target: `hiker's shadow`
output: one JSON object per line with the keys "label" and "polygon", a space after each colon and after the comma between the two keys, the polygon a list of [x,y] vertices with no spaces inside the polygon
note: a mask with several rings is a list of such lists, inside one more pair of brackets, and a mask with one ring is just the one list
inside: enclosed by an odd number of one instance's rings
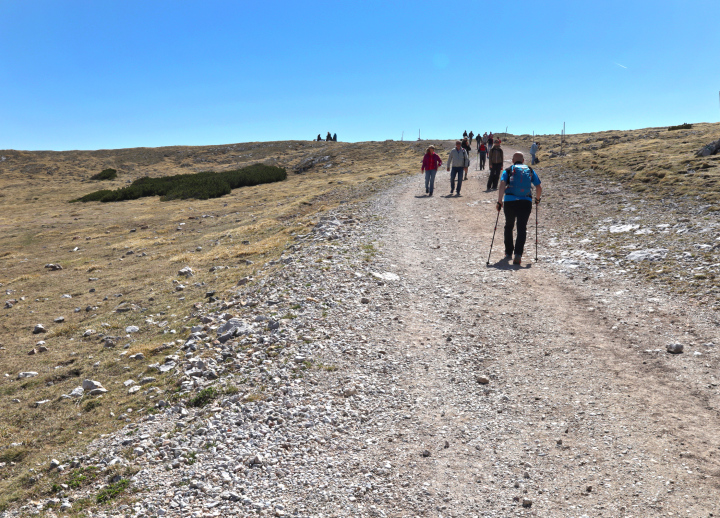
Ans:
{"label": "hiker's shadow", "polygon": [[501,270],[519,270],[530,269],[533,264],[529,263],[519,265],[515,265],[510,261],[506,259],[502,259],[492,264],[487,264],[486,267]]}
{"label": "hiker's shadow", "polygon": [[414,197],[417,199],[421,199],[430,198],[430,196],[426,194],[422,195],[415,195]]}

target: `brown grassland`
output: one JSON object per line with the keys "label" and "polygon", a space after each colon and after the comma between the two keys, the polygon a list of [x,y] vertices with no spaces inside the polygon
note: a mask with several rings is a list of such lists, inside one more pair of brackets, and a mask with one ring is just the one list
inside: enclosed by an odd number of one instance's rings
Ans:
{"label": "brown grassland", "polygon": [[[194,303],[202,302],[209,288],[220,297],[244,276],[253,276],[257,266],[276,258],[296,234],[307,234],[321,212],[374,192],[394,176],[419,168],[417,145],[390,141],[360,144],[315,142],[254,143],[204,147],[176,147],[106,151],[44,152],[0,151],[0,235],[0,288],[6,293],[0,304],[0,464],[0,509],[15,500],[46,495],[50,484],[46,468],[51,457],[64,458],[90,440],[126,424],[115,416],[151,413],[158,399],[173,400],[174,381],[147,370],[147,365],[162,359],[169,351],[161,351],[163,344],[187,337]],[[155,197],[116,203],[68,203],[72,199],[102,188],[118,188],[143,175],[158,176],[207,170],[222,171],[261,162],[288,168],[287,181],[238,189],[219,199],[162,202]],[[60,399],[87,378],[100,381],[110,392],[96,398]],[[149,376],[158,378],[131,396],[122,382]],[[309,157],[330,157],[301,174],[293,173],[294,166]],[[110,167],[118,170],[118,179],[111,181],[87,181],[90,176]],[[233,275],[218,276],[208,271],[213,265],[233,268]],[[116,347],[105,347],[98,334],[120,338]],[[28,355],[40,339],[46,341],[47,352]],[[177,275],[185,265],[197,272],[189,280]],[[28,370],[40,373],[37,377],[18,380],[17,374]],[[136,324],[141,330],[126,338],[125,327]],[[35,324],[44,324],[48,333],[32,335]],[[141,351],[147,359],[135,362],[127,357]],[[61,264],[62,270],[54,271],[44,268],[47,263]],[[122,303],[133,308],[125,313],[114,311]],[[11,308],[5,308],[5,300],[18,300]],[[184,291],[175,291],[179,282],[187,286]],[[84,338],[86,330],[96,331]]]}
{"label": "brown grassland", "polygon": [[[551,152],[558,155],[562,149],[559,135],[537,135],[536,139],[541,146],[539,157],[541,161],[540,167],[559,164],[578,174],[594,175],[598,173],[621,182],[627,187],[655,199],[666,197],[679,197],[688,196],[713,205],[720,201],[720,154],[701,158],[694,156],[703,146],[720,138],[720,124],[700,123],[689,129],[668,131],[667,127],[650,128],[624,131],[617,130],[592,133],[567,135],[562,150],[566,155],[550,158]],[[522,147],[529,148],[533,140],[531,135],[510,136],[510,143]]]}
{"label": "brown grassland", "polygon": [[[401,174],[417,174],[426,142],[387,142],[345,143],[288,141],[199,147],[178,147],[56,152],[0,151],[0,286],[6,292],[0,306],[0,510],[18,500],[48,497],[53,476],[47,469],[50,458],[66,459],[96,437],[126,425],[116,417],[125,414],[133,418],[155,411],[158,400],[172,401],[177,388],[174,380],[148,370],[147,365],[164,358],[163,344],[188,337],[194,304],[201,303],[209,289],[221,298],[241,277],[257,275],[257,267],[277,257],[296,235],[307,234],[322,212],[370,195]],[[696,124],[692,129],[673,131],[662,128],[567,135],[561,157],[559,135],[539,135],[541,167],[558,164],[574,174],[600,175],[620,181],[625,187],[656,198],[669,196],[701,201],[710,210],[720,210],[720,155],[696,159],[695,152],[720,136],[720,124]],[[288,168],[287,181],[238,189],[220,199],[161,202],[157,197],[114,203],[68,203],[72,199],[103,188],[118,188],[139,177],[232,169],[260,162]],[[87,378],[98,380],[109,390],[104,396],[60,399]],[[129,378],[138,381],[148,375],[158,378],[131,396],[122,383]],[[113,181],[88,181],[89,177],[107,168],[116,168],[119,176]],[[505,141],[511,146],[530,148],[531,135],[508,135]],[[301,174],[294,174],[294,167],[311,157],[325,158]],[[218,276],[208,270],[213,266],[230,266],[234,274]],[[46,341],[47,352],[28,355],[40,339]],[[99,335],[118,337],[115,347],[105,347]],[[189,280],[177,275],[185,265],[197,272]],[[36,378],[16,379],[22,371],[38,371]],[[44,324],[47,334],[32,335],[35,324]],[[137,325],[141,332],[126,336],[125,327]],[[146,360],[134,361],[127,357],[142,351]],[[60,264],[63,270],[51,271],[44,267],[48,263]],[[114,311],[122,302],[130,311]],[[18,302],[4,308],[11,298]],[[447,151],[439,149],[444,161]]]}

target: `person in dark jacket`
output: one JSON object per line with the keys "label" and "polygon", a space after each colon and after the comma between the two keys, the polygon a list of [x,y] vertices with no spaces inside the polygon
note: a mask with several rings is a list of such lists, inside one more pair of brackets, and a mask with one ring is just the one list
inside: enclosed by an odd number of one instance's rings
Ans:
{"label": "person in dark jacket", "polygon": [[332,139],[335,142],[337,142],[337,135],[338,134],[334,133]]}
{"label": "person in dark jacket", "polygon": [[332,136],[330,132],[328,132],[326,136],[326,141],[332,141]]}
{"label": "person in dark jacket", "polygon": [[504,158],[504,153],[499,143],[494,144],[489,153],[489,158],[490,172],[487,184],[487,191],[497,189]]}
{"label": "person in dark jacket", "polygon": [[[468,138],[464,138],[462,141],[461,147],[466,151],[468,158],[469,159],[471,155],[471,146],[470,146]],[[469,167],[466,167],[465,166],[464,173],[464,180],[468,180],[468,171]],[[469,166],[470,161],[468,159],[468,166]]]}
{"label": "person in dark jacket", "polygon": [[317,139],[317,141],[322,141],[321,134],[318,134]]}

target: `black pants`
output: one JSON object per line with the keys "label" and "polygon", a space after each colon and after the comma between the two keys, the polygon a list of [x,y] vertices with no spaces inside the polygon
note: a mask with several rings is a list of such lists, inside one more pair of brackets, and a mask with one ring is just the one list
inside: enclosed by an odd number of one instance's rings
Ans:
{"label": "black pants", "polygon": [[457,193],[459,196],[462,185],[464,172],[464,167],[457,167],[453,166],[451,169],[451,194],[455,189],[455,179],[457,175]]}
{"label": "black pants", "polygon": [[486,153],[481,152],[480,154],[479,152],[479,164],[480,170],[484,170],[485,166],[486,158]]}
{"label": "black pants", "polygon": [[495,189],[499,188],[498,187],[499,180],[502,169],[502,163],[492,164],[491,162],[490,167],[490,173],[488,179],[487,186],[487,190]]}
{"label": "black pants", "polygon": [[[532,209],[532,201],[519,200],[517,201],[506,201],[503,205],[505,217],[504,239],[506,255],[522,256],[523,255],[527,232],[527,225]],[[517,239],[513,245],[513,230],[517,220]]]}

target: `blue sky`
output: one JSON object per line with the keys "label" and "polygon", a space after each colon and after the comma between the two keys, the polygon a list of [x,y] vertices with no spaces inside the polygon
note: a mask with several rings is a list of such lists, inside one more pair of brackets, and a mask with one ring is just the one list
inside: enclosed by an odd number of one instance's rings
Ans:
{"label": "blue sky", "polygon": [[172,145],[199,145],[251,141],[308,139],[334,131],[342,141],[358,141],[417,138],[419,128],[423,138],[455,138],[464,130],[521,133],[558,133],[565,120],[568,133],[720,121],[720,36],[717,0],[533,1],[397,2],[361,1],[142,1],[0,0],[0,149],[90,149]]}

